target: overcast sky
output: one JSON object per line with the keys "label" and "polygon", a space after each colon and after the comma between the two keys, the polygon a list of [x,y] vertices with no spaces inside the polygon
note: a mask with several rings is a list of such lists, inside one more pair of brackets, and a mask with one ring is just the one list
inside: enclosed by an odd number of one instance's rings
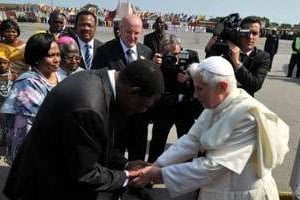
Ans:
{"label": "overcast sky", "polygon": [[[205,15],[207,19],[213,17],[220,16],[224,16],[237,11],[243,17],[250,15],[254,15],[269,18],[272,22],[296,24],[300,23],[300,0],[228,0],[131,0],[130,2],[137,6],[142,10],[153,11],[165,13],[171,12],[201,15]],[[112,10],[116,7],[118,0],[47,0],[1,0],[1,2],[12,3],[40,3],[56,5],[66,7],[80,7],[89,3],[98,5],[101,8],[108,8]]]}

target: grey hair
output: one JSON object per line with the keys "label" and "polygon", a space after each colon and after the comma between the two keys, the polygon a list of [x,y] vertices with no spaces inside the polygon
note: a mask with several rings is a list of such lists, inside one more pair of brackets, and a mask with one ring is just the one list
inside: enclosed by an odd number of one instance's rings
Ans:
{"label": "grey hair", "polygon": [[194,63],[191,67],[190,72],[192,76],[193,79],[196,73],[200,73],[201,76],[204,83],[206,83],[211,86],[213,87],[217,85],[218,83],[222,82],[226,82],[228,85],[226,92],[231,92],[237,88],[237,83],[236,79],[234,75],[224,76],[215,74],[200,67],[198,63],[197,68],[195,64]]}
{"label": "grey hair", "polygon": [[181,39],[177,36],[173,34],[165,34],[163,37],[161,42],[163,50],[170,50],[168,49],[169,45],[179,45],[181,48],[182,43]]}
{"label": "grey hair", "polygon": [[78,52],[79,54],[79,48],[76,42],[71,42],[67,43],[61,44],[59,46],[61,53],[61,57],[64,58],[65,58],[67,54],[71,51],[72,47],[76,47],[75,48]]}

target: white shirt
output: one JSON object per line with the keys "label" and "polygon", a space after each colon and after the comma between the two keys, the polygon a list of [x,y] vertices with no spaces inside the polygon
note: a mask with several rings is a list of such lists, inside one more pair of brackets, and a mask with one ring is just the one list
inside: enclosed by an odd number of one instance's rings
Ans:
{"label": "white shirt", "polygon": [[[108,70],[108,74],[110,83],[113,91],[114,98],[116,101],[116,89],[115,78],[114,73],[115,75],[116,70]],[[127,174],[126,175],[127,179],[126,177],[124,184],[123,182],[123,187],[126,187],[128,184],[129,180],[128,176],[129,178],[129,172],[126,170],[123,171]]]}
{"label": "white shirt", "polygon": [[108,70],[108,74],[110,82],[112,87],[114,98],[116,101],[116,91],[115,82],[115,78],[114,73],[115,75],[116,70]]}
{"label": "white shirt", "polygon": [[[89,50],[89,54],[92,55],[92,61],[93,59],[94,54],[93,56],[94,50],[93,52],[94,48],[94,39],[93,39],[87,43],[83,42],[79,37],[77,37],[80,50],[81,54],[83,57],[84,63],[85,61],[84,57],[86,54],[86,46],[84,45],[88,44],[90,46]],[[86,63],[85,64],[87,67]],[[87,66],[90,67],[92,66]]]}
{"label": "white shirt", "polygon": [[127,53],[126,53],[128,49],[131,49],[133,51],[132,56],[133,56],[133,60],[137,60],[138,56],[137,47],[136,45],[130,48],[128,48],[123,42],[121,38],[120,41],[120,42],[123,49],[123,51],[125,55],[127,61],[128,61],[128,57]]}

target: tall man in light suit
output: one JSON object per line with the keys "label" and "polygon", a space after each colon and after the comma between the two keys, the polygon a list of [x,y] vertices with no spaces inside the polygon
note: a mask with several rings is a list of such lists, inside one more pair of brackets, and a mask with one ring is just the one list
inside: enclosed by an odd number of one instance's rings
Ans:
{"label": "tall man in light suit", "polygon": [[97,17],[91,12],[86,10],[82,10],[84,11],[79,12],[76,17],[75,20],[75,28],[76,36],[77,34],[76,40],[80,49],[80,51],[82,58],[80,66],[83,68],[87,69],[91,69],[92,65],[92,61],[95,56],[94,57],[97,48],[101,46],[103,43],[98,40],[94,38],[95,36],[97,25]]}

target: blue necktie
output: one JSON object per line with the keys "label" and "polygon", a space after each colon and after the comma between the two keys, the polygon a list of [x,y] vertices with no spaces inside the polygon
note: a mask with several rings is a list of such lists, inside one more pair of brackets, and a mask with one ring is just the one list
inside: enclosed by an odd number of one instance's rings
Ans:
{"label": "blue necktie", "polygon": [[85,60],[86,68],[89,69],[90,69],[92,60],[92,55],[90,54],[90,50],[88,50],[92,47],[88,44],[85,44]]}
{"label": "blue necktie", "polygon": [[128,49],[126,52],[127,56],[127,60],[128,64],[134,61],[135,61],[134,55],[134,51],[132,49]]}

